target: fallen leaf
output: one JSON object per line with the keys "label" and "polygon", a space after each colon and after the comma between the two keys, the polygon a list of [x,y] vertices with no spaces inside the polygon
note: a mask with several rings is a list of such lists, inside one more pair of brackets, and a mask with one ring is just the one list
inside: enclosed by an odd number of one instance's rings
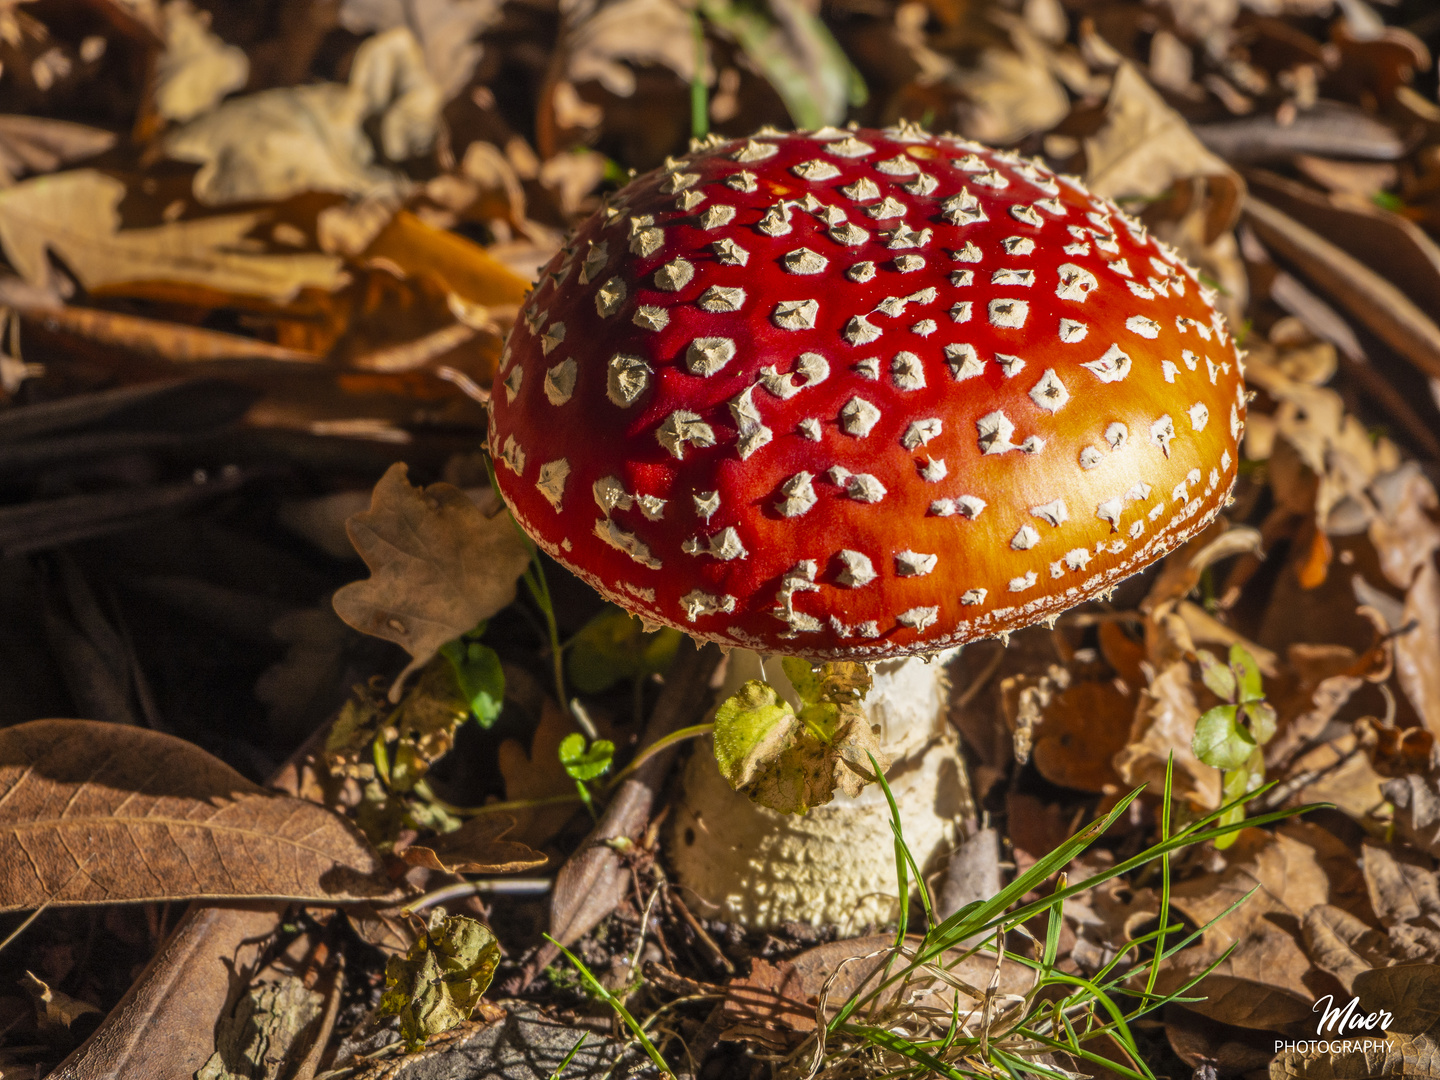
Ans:
{"label": "fallen leaf", "polygon": [[1395,826],[1401,836],[1420,850],[1440,858],[1440,768],[1433,767],[1423,774],[1411,774],[1387,781],[1381,788],[1385,796],[1395,806]]}
{"label": "fallen leaf", "polygon": [[516,826],[515,818],[502,814],[488,814],[473,818],[456,830],[420,844],[411,844],[401,855],[409,863],[448,873],[503,874],[532,869],[545,863],[547,857],[522,843],[501,839]]}
{"label": "fallen leaf", "polygon": [[241,250],[244,237],[263,219],[259,214],[228,215],[153,227],[121,230],[118,207],[127,190],[122,182],[93,170],[78,170],[30,180],[0,191],[0,244],[17,272],[28,284],[48,289],[53,281],[47,253],[58,256],[86,289],[122,292],[135,283],[175,283],[283,303],[307,286],[329,291],[341,285],[340,259],[318,254],[267,255]]}
{"label": "fallen leaf", "polygon": [[479,37],[500,19],[504,0],[344,0],[339,9],[339,23],[351,33],[362,34],[405,26],[413,32],[423,51],[428,70],[443,91],[446,100],[453,98],[464,89],[483,53]]}
{"label": "fallen leaf", "polygon": [[374,149],[364,125],[376,119],[382,148],[393,162],[429,151],[438,135],[442,93],[426,69],[420,46],[408,29],[400,27],[366,39],[355,53],[349,84],[322,83],[272,89],[234,99],[171,133],[164,141],[166,153],[177,160],[201,165],[193,180],[194,197],[204,205],[277,200],[308,192],[334,192],[356,196],[403,192],[410,184],[400,173],[374,164]]}
{"label": "fallen leaf", "polygon": [[165,48],[156,61],[154,100],[157,113],[168,120],[187,121],[213,108],[228,94],[243,88],[249,77],[249,61],[243,49],[226,44],[209,29],[210,13],[196,10],[188,0],[171,0],[161,8],[164,28]]}
{"label": "fallen leaf", "polygon": [[50,118],[18,115],[0,115],[0,187],[8,186],[21,176],[52,172],[64,165],[103,153],[115,144],[117,138],[113,133],[79,124]]}
{"label": "fallen leaf", "polygon": [[1284,1049],[1270,1065],[1270,1080],[1376,1080],[1383,1078],[1432,1078],[1440,1076],[1440,965],[1422,964],[1377,969],[1356,975],[1353,988],[1364,1016],[1382,1010],[1392,1015],[1381,1040],[1376,1030],[1346,1031],[1347,1039],[1324,1038],[1305,1042],[1304,1048]]}
{"label": "fallen leaf", "polygon": [[482,305],[507,324],[513,319],[520,303],[529,291],[529,279],[522,277],[477,244],[457,234],[428,225],[412,214],[402,210],[392,218],[363,252],[362,258],[384,260],[409,275],[433,278],[448,292],[473,305]]}
{"label": "fallen leaf", "polygon": [[[506,801],[529,801],[574,795],[574,782],[559,761],[559,748],[564,739],[577,731],[573,718],[548,697],[543,697],[529,751],[516,739],[506,739],[498,749],[498,766],[504,780]],[[555,836],[575,812],[576,804],[563,804],[534,807],[515,811],[516,837],[532,847],[539,847]]]}
{"label": "fallen leaf", "polygon": [[1237,909],[1219,920],[1196,945],[1179,954],[1163,971],[1160,981],[1170,990],[1203,971],[1233,945],[1235,951],[1192,991],[1207,998],[1186,1006],[1218,1021],[1248,1028],[1275,1029],[1308,1019],[1314,997],[1309,979],[1312,966],[1299,934],[1303,915],[1319,905],[1330,904],[1357,916],[1372,915],[1359,870],[1349,849],[1329,832],[1308,823],[1291,823],[1272,833],[1256,829],[1242,830],[1236,843],[1225,852],[1225,869],[1176,883],[1171,894],[1175,908],[1197,926],[1204,925],[1257,886],[1259,890]]}
{"label": "fallen leaf", "polygon": [[85,1028],[86,1017],[96,1018],[89,1021],[91,1027],[102,1014],[96,1006],[56,990],[27,970],[18,982],[30,997],[35,1010],[36,1025],[41,1035],[53,1044],[68,1048],[76,1043],[81,1032],[76,1027]]}
{"label": "fallen leaf", "polygon": [[1347,991],[1351,991],[1356,977],[1363,972],[1392,963],[1389,939],[1383,931],[1370,926],[1343,909],[1323,903],[1305,913],[1301,924],[1307,953],[1316,965],[1334,976]]}
{"label": "fallen leaf", "polygon": [[386,966],[386,988],[377,1011],[379,1016],[398,1016],[402,1036],[411,1051],[421,1048],[428,1038],[453,1028],[470,1017],[490,983],[501,956],[499,944],[487,926],[466,916],[446,916],[437,908],[427,928],[405,956],[391,957]]}
{"label": "fallen leaf", "polygon": [[[1004,18],[1003,24],[1009,28],[1010,47],[993,46],[983,49],[973,63],[958,66],[950,73],[949,80],[964,99],[956,107],[958,128],[968,137],[987,143],[1009,145],[1035,132],[1046,131],[1064,118],[1069,110],[1069,99],[1064,89],[1052,73],[1048,50],[1018,19]],[[992,14],[991,18],[1001,22],[1002,16]]]}
{"label": "fallen leaf", "polygon": [[1164,786],[1167,763],[1174,756],[1174,793],[1206,811],[1221,806],[1221,772],[1200,761],[1191,748],[1200,714],[1188,662],[1179,659],[1162,669],[1142,692],[1132,723],[1128,744],[1115,755],[1113,762],[1115,771],[1125,785],[1150,784],[1159,792]]}
{"label": "fallen leaf", "polygon": [[1247,200],[1243,211],[1262,242],[1281,258],[1295,266],[1315,287],[1322,291],[1425,374],[1440,377],[1440,327],[1402,291],[1349,254],[1273,206],[1252,197]]}
{"label": "fallen leaf", "polygon": [[370,509],[346,522],[351,541],[372,572],[370,579],[345,586],[336,592],[332,603],[339,617],[360,631],[402,645],[413,657],[391,689],[392,701],[407,675],[430,661],[444,644],[459,637],[514,600],[517,580],[530,560],[530,551],[506,510],[487,518],[460,489],[441,483],[422,489],[409,485],[404,463],[393,464],[376,485]]}
{"label": "fallen leaf", "polygon": [[63,905],[219,897],[277,897],[334,902],[378,896],[390,890],[378,876],[379,859],[352,825],[317,804],[265,791],[191,743],[147,729],[82,720],[39,720],[0,730],[0,910],[30,909],[48,901]]}
{"label": "fallen leaf", "polygon": [[[566,78],[572,85],[594,80],[614,96],[625,98],[633,95],[637,87],[635,68],[653,65],[668,67],[684,85],[697,78],[697,58],[691,13],[674,0],[613,0],[607,4],[596,0],[563,0],[560,7],[565,29],[563,43]],[[707,84],[714,78],[709,71],[701,72]]]}
{"label": "fallen leaf", "polygon": [[1244,189],[1243,182],[1228,164],[1205,147],[1178,113],[1174,111],[1129,63],[1118,68],[1107,104],[1105,122],[1097,132],[1084,140],[1087,163],[1085,181],[1096,194],[1112,198],[1136,197],[1153,198],[1166,193],[1177,180],[1207,176],[1223,193],[1208,230],[1212,239],[1233,224]]}

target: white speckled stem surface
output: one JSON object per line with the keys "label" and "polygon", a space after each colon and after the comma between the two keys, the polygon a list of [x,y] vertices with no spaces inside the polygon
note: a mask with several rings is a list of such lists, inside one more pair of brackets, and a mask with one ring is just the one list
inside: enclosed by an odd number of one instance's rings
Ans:
{"label": "white speckled stem surface", "polygon": [[[898,893],[889,810],[879,785],[870,785],[856,798],[841,797],[804,815],[783,815],[758,806],[734,791],[720,775],[708,743],[694,752],[685,769],[683,798],[672,820],[668,848],[671,862],[698,914],[734,920],[753,927],[774,927],[788,921],[837,926],[846,933],[896,918]],[[880,745],[894,759],[886,776],[900,808],[905,839],[925,873],[933,870],[956,844],[961,820],[973,812],[968,782],[955,737],[947,721],[948,685],[943,654],[930,662],[914,657],[875,664],[875,683],[866,700],[867,715],[880,727]],[[745,649],[731,653],[722,698],[760,674],[760,656]],[[780,693],[796,701],[776,656],[765,663],[765,677]]]}

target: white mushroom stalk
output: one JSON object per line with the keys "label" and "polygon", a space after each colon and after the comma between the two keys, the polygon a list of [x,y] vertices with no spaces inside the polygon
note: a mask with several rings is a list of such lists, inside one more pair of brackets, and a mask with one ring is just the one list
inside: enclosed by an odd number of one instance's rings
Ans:
{"label": "white mushroom stalk", "polygon": [[[672,817],[666,852],[688,899],[701,915],[767,928],[794,921],[838,927],[843,934],[893,921],[898,913],[898,886],[890,808],[879,785],[870,784],[855,798],[838,792],[833,800],[802,815],[784,814],[763,807],[729,787],[707,747],[691,755],[683,777],[683,795]],[[896,800],[906,843],[924,874],[938,867],[960,839],[963,820],[973,814],[969,785],[953,728],[947,721],[949,685],[945,665],[953,651],[930,658],[909,657],[876,662],[865,709],[883,752],[892,759],[886,777]],[[761,678],[761,657],[748,649],[730,652],[721,698],[735,692],[746,680]],[[765,662],[763,678],[798,708],[798,700],[777,656]]]}

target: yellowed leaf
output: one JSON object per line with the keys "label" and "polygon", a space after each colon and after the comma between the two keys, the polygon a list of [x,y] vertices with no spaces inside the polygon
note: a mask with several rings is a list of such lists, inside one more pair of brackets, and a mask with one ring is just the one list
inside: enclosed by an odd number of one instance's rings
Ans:
{"label": "yellowed leaf", "polygon": [[332,290],[342,283],[339,259],[315,254],[269,255],[243,250],[244,237],[263,219],[259,214],[228,215],[146,228],[121,230],[118,206],[127,191],[120,181],[92,170],[78,170],[26,181],[0,192],[0,244],[17,272],[31,285],[47,289],[53,276],[47,255],[56,254],[87,290],[124,291],[126,286],[142,283],[177,283],[284,303],[304,286]]}

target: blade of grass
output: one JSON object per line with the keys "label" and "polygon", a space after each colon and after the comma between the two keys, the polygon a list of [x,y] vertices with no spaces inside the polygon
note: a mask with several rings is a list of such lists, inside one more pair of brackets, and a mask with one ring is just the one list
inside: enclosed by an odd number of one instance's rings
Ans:
{"label": "blade of grass", "polygon": [[642,1027],[619,999],[601,984],[578,957],[548,934],[542,935],[563,954],[574,966],[593,994],[614,1010],[635,1037],[662,1075],[669,1080],[676,1080],[673,1073]]}

